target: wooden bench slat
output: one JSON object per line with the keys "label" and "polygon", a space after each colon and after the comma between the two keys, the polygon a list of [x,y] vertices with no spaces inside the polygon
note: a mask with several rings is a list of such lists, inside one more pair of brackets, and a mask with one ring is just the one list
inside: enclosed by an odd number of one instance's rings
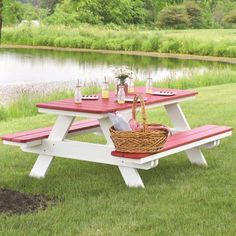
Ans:
{"label": "wooden bench slat", "polygon": [[[185,145],[215,136],[224,133],[232,131],[232,127],[221,126],[211,125],[207,125],[205,126],[200,127],[190,130],[184,131],[180,133],[175,134],[172,136],[168,137],[168,139],[164,146],[164,147],[159,153]],[[113,151],[112,154],[114,156],[127,158],[136,159],[140,159],[154,154],[144,153],[127,153],[115,151]]]}
{"label": "wooden bench slat", "polygon": [[[3,136],[2,139],[7,141],[23,143],[30,142],[37,140],[46,138],[48,137],[50,132],[52,129],[52,127],[48,127],[46,128],[41,128],[28,131],[18,132],[19,133],[8,134]],[[89,120],[85,120],[74,122],[71,127],[68,133],[72,133],[84,130],[90,128],[94,128],[99,127],[99,123],[97,120],[93,120],[91,119]]]}

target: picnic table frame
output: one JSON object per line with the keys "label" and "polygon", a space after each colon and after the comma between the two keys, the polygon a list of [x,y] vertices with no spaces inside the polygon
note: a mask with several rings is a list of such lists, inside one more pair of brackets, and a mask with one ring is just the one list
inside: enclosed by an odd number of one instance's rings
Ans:
{"label": "picnic table frame", "polygon": [[[109,128],[112,125],[108,117],[108,111],[99,113],[77,110],[79,111],[66,110],[53,108],[48,108],[46,104],[37,104],[39,112],[57,115],[58,117],[48,138],[42,140],[41,145],[34,145],[34,143],[29,143],[21,146],[21,149],[26,152],[39,154],[37,159],[30,173],[31,177],[41,178],[45,177],[47,171],[53,160],[54,156],[99,163],[114,165],[118,167],[127,186],[132,187],[144,187],[143,182],[138,172],[138,169],[143,169],[147,170],[157,166],[160,158],[167,156],[180,151],[186,151],[188,159],[192,163],[200,165],[208,165],[199,147],[205,143],[209,143],[214,146],[219,144],[218,140],[208,138],[207,142],[199,141],[197,144],[191,145],[191,144],[178,148],[177,149],[155,154],[145,158],[139,159],[132,159],[116,157],[112,156],[111,153],[114,149],[113,143],[110,137]],[[98,120],[100,125],[100,128],[106,139],[106,145],[68,140],[66,138],[68,131],[72,124],[76,116],[94,118]],[[146,102],[146,108],[154,108],[164,106],[167,113],[173,125],[173,131],[178,132],[190,130],[190,127],[179,103],[196,97],[197,93],[190,91],[187,95],[182,97],[174,96],[151,103]],[[131,111],[130,106],[121,108],[119,112],[125,117],[131,117]]]}

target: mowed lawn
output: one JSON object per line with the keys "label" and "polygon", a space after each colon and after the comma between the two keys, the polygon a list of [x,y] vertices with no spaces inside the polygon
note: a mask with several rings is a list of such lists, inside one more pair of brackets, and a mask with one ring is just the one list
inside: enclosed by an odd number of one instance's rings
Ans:
{"label": "mowed lawn", "polygon": [[[45,179],[39,180],[27,177],[36,159],[36,155],[24,153],[18,148],[0,144],[0,188],[7,188],[34,194],[44,194],[52,197],[56,196],[59,200],[56,206],[50,207],[46,210],[33,214],[9,216],[0,215],[0,235],[44,235],[168,235],[225,235],[236,235],[236,134],[229,138],[223,139],[220,146],[210,150],[203,150],[208,164],[208,168],[191,165],[187,159],[184,152],[161,160],[157,167],[148,171],[142,170],[140,173],[146,187],[145,189],[130,189],[126,187],[117,167],[92,163],[57,158],[53,163]],[[201,125],[210,124],[228,125],[236,128],[236,83],[197,89],[199,93],[197,99],[182,103],[182,107],[191,126],[196,127]],[[54,116],[40,115],[28,118],[21,118],[6,122],[0,122],[0,134],[44,126],[53,123]],[[150,122],[165,123],[170,124],[163,109],[155,109],[148,113]],[[78,137],[84,140],[103,143],[104,137],[91,134]]]}

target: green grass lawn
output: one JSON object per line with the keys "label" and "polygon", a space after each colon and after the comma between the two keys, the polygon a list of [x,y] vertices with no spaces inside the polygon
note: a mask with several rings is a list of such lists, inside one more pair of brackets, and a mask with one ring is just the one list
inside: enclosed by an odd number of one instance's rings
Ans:
{"label": "green grass lawn", "polygon": [[[83,235],[193,235],[235,235],[236,229],[236,153],[236,138],[235,133],[231,138],[223,139],[220,146],[210,150],[203,150],[209,166],[208,168],[191,165],[183,153],[162,159],[157,167],[148,171],[139,171],[146,187],[145,189],[130,189],[126,187],[117,167],[58,158],[54,161],[45,179],[39,180],[27,177],[36,159],[36,155],[24,153],[18,148],[0,144],[0,156],[1,160],[0,169],[0,187],[8,188],[28,193],[55,196],[61,200],[56,205],[38,213],[18,216],[10,216],[0,215],[0,235]],[[236,129],[236,83],[197,89],[199,95],[196,100],[192,100],[181,104],[191,126],[195,127],[206,124],[219,124],[232,126]],[[0,122],[0,134],[39,127],[52,124],[54,120],[54,116],[38,115],[32,117],[15,119],[10,121]],[[149,111],[149,122],[169,123],[163,109]],[[89,135],[82,135],[79,139],[95,142],[103,143],[105,139],[101,136]]]}

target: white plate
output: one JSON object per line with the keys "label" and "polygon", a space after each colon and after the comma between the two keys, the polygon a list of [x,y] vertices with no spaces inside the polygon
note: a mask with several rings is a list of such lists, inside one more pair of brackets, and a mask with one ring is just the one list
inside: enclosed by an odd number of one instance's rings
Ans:
{"label": "white plate", "polygon": [[165,96],[172,96],[176,94],[175,92],[167,91],[155,91],[157,92],[153,92],[152,95]]}
{"label": "white plate", "polygon": [[97,100],[100,98],[98,96],[94,95],[89,95],[87,96],[82,96],[82,100]]}

